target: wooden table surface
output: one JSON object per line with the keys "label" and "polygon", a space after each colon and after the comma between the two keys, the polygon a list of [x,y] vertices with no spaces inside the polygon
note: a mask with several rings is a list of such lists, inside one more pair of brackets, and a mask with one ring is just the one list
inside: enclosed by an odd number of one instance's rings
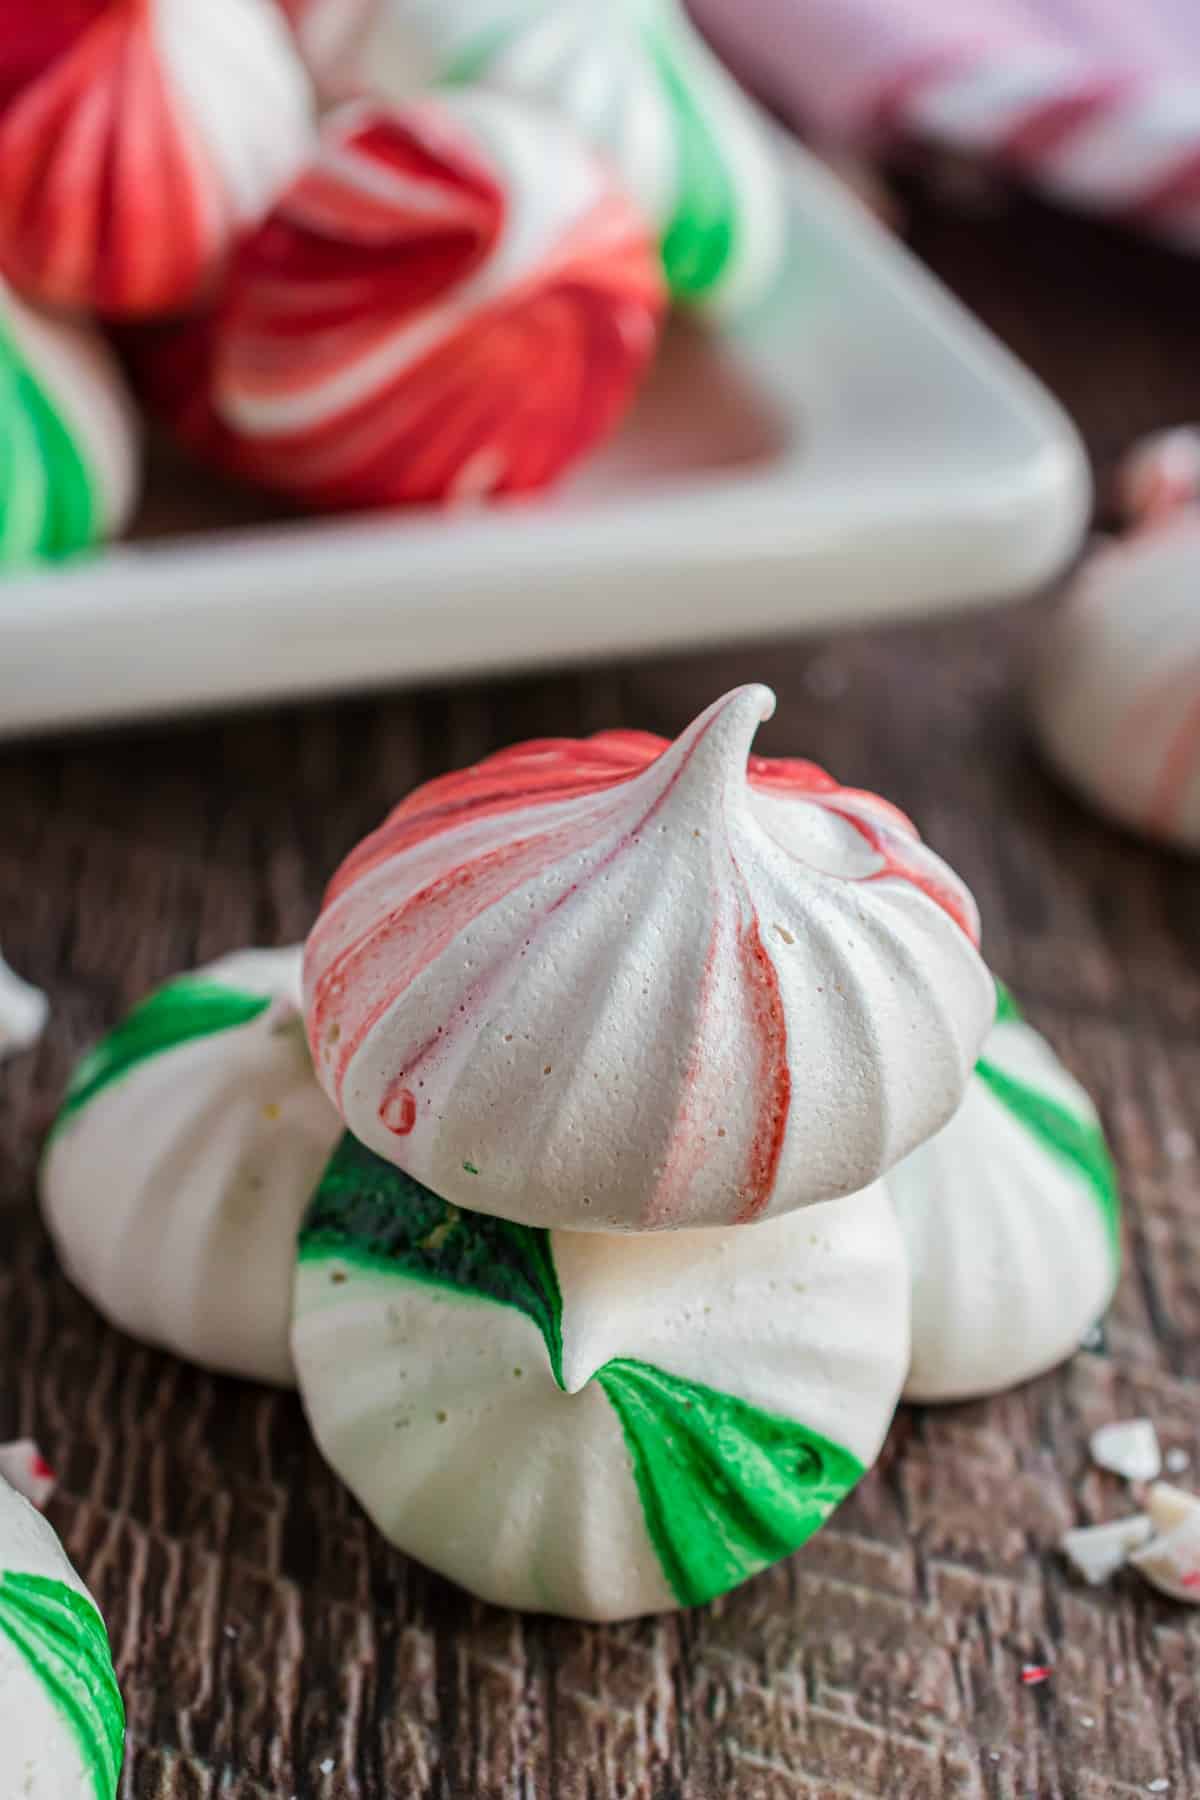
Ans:
{"label": "wooden table surface", "polygon": [[[1146,1413],[1200,1471],[1200,872],[1110,832],[1057,791],[1030,755],[1020,718],[1019,664],[1041,618],[1037,606],[956,622],[723,652],[17,749],[0,753],[0,938],[14,963],[52,993],[53,1021],[40,1050],[0,1071],[0,1437],[36,1434],[62,1478],[50,1515],[109,1619],[130,1719],[124,1800],[435,1800],[774,1800],[837,1797],[1200,1795],[1200,1619],[1126,1577],[1105,1591],[1080,1588],[1052,1549],[1064,1527],[1121,1511],[1120,1484],[1087,1468],[1084,1441],[1097,1422]],[[315,1455],[295,1399],[204,1377],[105,1328],[60,1275],[33,1206],[36,1154],[73,1056],[154,981],[239,944],[299,939],[335,861],[410,784],[516,738],[631,723],[671,733],[733,681],[766,676],[781,702],[762,748],[810,755],[909,808],[980,897],[989,957],[1101,1101],[1126,1183],[1127,1268],[1102,1353],[989,1403],[901,1413],[887,1458],[815,1542],[782,1566],[700,1613],[602,1629],[512,1616],[482,1606],[387,1548]],[[1200,412],[1200,268],[1025,204],[963,222],[912,194],[913,242],[1073,408],[1103,466],[1135,432]],[[1025,1661],[1052,1666],[1044,1686],[1021,1686]]]}

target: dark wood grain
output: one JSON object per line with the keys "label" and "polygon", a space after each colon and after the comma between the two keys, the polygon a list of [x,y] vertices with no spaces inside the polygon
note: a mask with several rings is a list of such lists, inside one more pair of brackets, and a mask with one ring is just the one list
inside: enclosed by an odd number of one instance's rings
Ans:
{"label": "dark wood grain", "polygon": [[[1065,1526],[1121,1509],[1116,1483],[1087,1468],[1085,1435],[1100,1420],[1145,1412],[1200,1464],[1200,870],[1109,832],[1048,782],[1027,748],[1018,670],[1041,617],[1037,605],[982,619],[692,657],[4,751],[0,756],[0,938],[15,963],[52,992],[54,1021],[41,1049],[0,1072],[0,1436],[36,1433],[63,1477],[51,1516],[108,1615],[131,1718],[124,1800],[853,1800],[860,1795],[922,1800],[1089,1800],[1138,1794],[1166,1778],[1171,1798],[1200,1795],[1200,1621],[1127,1578],[1102,1592],[1080,1589],[1051,1550]],[[108,1331],[59,1274],[32,1202],[39,1141],[76,1052],[154,981],[242,942],[297,939],[336,860],[410,783],[520,736],[632,723],[671,733],[731,681],[764,674],[781,693],[764,748],[809,754],[906,805],[979,895],[991,959],[1101,1101],[1126,1181],[1128,1265],[1102,1354],[990,1403],[901,1414],[886,1460],[816,1542],[778,1569],[703,1612],[606,1630],[516,1617],[482,1607],[386,1547],[315,1455],[295,1400],[204,1377]],[[1200,413],[1200,269],[1025,203],[965,222],[938,212],[909,184],[914,243],[1066,398],[1104,466],[1136,431]],[[1021,1686],[1023,1661],[1053,1665],[1044,1687]]]}

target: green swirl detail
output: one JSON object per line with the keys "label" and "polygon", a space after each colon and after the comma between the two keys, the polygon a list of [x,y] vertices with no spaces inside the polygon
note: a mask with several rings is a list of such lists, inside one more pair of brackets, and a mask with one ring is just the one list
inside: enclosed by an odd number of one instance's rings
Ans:
{"label": "green swirl detail", "polygon": [[1114,1258],[1120,1257],[1120,1197],[1116,1173],[1101,1126],[1096,1121],[1076,1115],[1056,1101],[1012,1077],[984,1058],[977,1064],[975,1072],[997,1098],[1050,1153],[1068,1164],[1090,1187],[1099,1206]]}
{"label": "green swirl detail", "polygon": [[864,1474],[864,1467],[848,1452],[793,1420],[766,1413],[739,1399],[636,1360],[615,1358],[596,1377],[620,1420],[649,1533],[670,1589],[682,1606],[700,1604],[718,1596],[800,1547],[818,1530]]}
{"label": "green swirl detail", "polygon": [[81,1060],[71,1079],[54,1131],[58,1131],[95,1097],[146,1060],[198,1038],[245,1025],[261,1015],[271,1004],[270,996],[248,993],[200,978],[182,977],[165,985],[132,1010],[119,1025]]}
{"label": "green swirl detail", "polygon": [[78,1591],[55,1579],[6,1572],[0,1579],[0,1634],[7,1638],[41,1684],[75,1738],[97,1800],[115,1800],[123,1758],[125,1714],[115,1676],[105,1627],[94,1605]]}
{"label": "green swirl detail", "polygon": [[[1121,1206],[1117,1175],[1100,1123],[1092,1118],[1080,1115],[1009,1074],[985,1057],[977,1063],[975,1074],[1050,1154],[1070,1164],[1092,1190],[1102,1215],[1114,1259],[1119,1261]],[[997,997],[996,1024],[1024,1022],[1024,1015],[1008,987],[994,976]]]}
{"label": "green swirl detail", "polygon": [[497,26],[470,39],[447,63],[440,73],[440,80],[450,86],[470,86],[485,81],[489,71],[496,60],[519,33],[515,23]]}
{"label": "green swirl detail", "polygon": [[995,1023],[1023,1022],[1023,1015],[1012,993],[1000,979],[993,976],[996,993],[996,1004]]}
{"label": "green swirl detail", "polygon": [[667,282],[673,294],[685,299],[703,297],[718,284],[735,255],[738,230],[738,201],[721,148],[711,130],[707,118],[678,67],[671,46],[661,32],[648,27],[645,40],[676,127],[676,150],[678,161],[678,190],[675,208],[663,234],[662,253]]}
{"label": "green swirl detail", "polygon": [[419,1182],[370,1152],[347,1132],[334,1152],[300,1230],[299,1251],[301,1261],[317,1261],[335,1257],[514,1307],[533,1319],[546,1344],[555,1380],[562,1386],[562,1298],[546,1231],[464,1211],[439,1198]]}
{"label": "green swirl detail", "polygon": [[94,483],[78,444],[25,363],[12,337],[0,326],[0,416],[4,421],[0,436],[0,561],[63,557],[91,543],[99,533],[99,507]]}
{"label": "green swirl detail", "polygon": [[[650,1540],[671,1591],[682,1606],[704,1603],[793,1551],[819,1529],[865,1471],[856,1457],[793,1420],[767,1413],[744,1401],[641,1361],[616,1357],[594,1376],[619,1420]],[[301,1262],[343,1261],[517,1308],[536,1324],[546,1344],[555,1380],[562,1387],[563,1302],[549,1232],[462,1211],[345,1135],[331,1160],[300,1232]]]}

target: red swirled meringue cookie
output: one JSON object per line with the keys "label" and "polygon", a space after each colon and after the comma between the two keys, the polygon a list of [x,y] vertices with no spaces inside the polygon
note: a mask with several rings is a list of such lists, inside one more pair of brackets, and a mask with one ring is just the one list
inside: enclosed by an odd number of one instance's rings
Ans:
{"label": "red swirled meringue cookie", "polygon": [[363,102],[344,107],[326,123],[315,163],[238,253],[218,312],[191,332],[191,345],[165,344],[150,385],[186,440],[228,468],[318,506],[379,506],[460,501],[535,490],[547,484],[616,426],[653,354],[664,307],[663,285],[649,231],[601,162],[557,120],[509,97],[472,91],[421,102],[399,113]]}
{"label": "red swirled meringue cookie", "polygon": [[178,311],[195,301],[237,232],[257,221],[307,156],[313,132],[311,85],[284,21],[270,0],[70,0],[49,6],[38,0],[6,0],[0,43],[0,262],[14,284],[47,303],[130,318]]}
{"label": "red swirled meringue cookie", "polygon": [[636,731],[524,744],[416,790],[341,868],[306,950],[306,1016],[318,1075],[355,1136],[454,1203],[535,1225],[596,1230],[653,1230],[744,1223],[859,1190],[936,1130],[957,1108],[994,1013],[994,987],[976,951],[977,915],[970,894],[896,809],[876,796],[841,787],[814,764],[749,757],[756,728],[775,709],[771,691],[751,685],[712,705],[674,744]]}

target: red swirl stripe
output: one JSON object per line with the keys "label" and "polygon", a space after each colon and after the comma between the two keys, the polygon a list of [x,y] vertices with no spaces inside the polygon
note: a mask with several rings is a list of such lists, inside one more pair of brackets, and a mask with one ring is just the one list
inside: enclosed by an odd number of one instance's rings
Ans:
{"label": "red swirl stripe", "polygon": [[[389,911],[326,970],[319,982],[310,1024],[315,1043],[321,1041],[332,1013],[338,1016],[340,1034],[335,1064],[339,1090],[354,1055],[394,998],[488,906],[505,897],[549,861],[578,847],[579,833],[569,825],[561,831],[530,835],[453,866],[398,908]],[[732,872],[739,899],[731,929],[727,907],[719,909],[705,980],[710,986],[727,937],[734,937],[757,1062],[748,1085],[759,1101],[739,1191],[738,1223],[753,1222],[769,1205],[786,1135],[791,1094],[786,1020],[776,971],[762,944],[758,921],[735,866]],[[648,734],[612,732],[584,741],[551,740],[522,745],[489,760],[509,773],[521,769],[520,805],[577,797],[616,787],[650,767],[669,744]],[[458,1019],[439,1026],[390,1082],[378,1109],[381,1120],[397,1139],[411,1135],[418,1117],[417,1085],[422,1064],[462,1026]],[[588,871],[593,879],[634,846],[684,775],[704,738],[700,733],[670,777],[607,855]],[[686,1153],[663,1172],[645,1224],[662,1228],[687,1189],[687,1152],[698,1154],[703,1141],[693,1132],[676,1134]],[[712,1075],[721,1063],[697,1048],[684,1088],[684,1107],[701,1116]],[[776,783],[785,766],[800,787],[835,785],[816,765],[799,763],[775,768]],[[410,839],[408,847],[447,830],[445,808],[421,806],[422,837]],[[529,930],[534,934],[577,895],[576,883],[554,898]],[[493,970],[464,1001],[462,1013],[471,1012],[499,973]],[[489,802],[459,812],[459,821],[494,814],[499,808]],[[428,798],[428,788],[410,796],[410,802]],[[375,995],[374,1003],[355,1004],[359,996]],[[451,776],[429,785],[445,790]],[[506,811],[515,803],[510,782]]]}
{"label": "red swirl stripe", "polygon": [[[378,831],[349,856],[328,886],[323,913],[374,870],[436,838],[488,818],[532,811],[535,815],[511,841],[460,861],[453,856],[432,882],[384,914],[323,966],[309,1020],[315,1055],[335,1011],[340,1021],[335,1080],[339,1086],[358,1047],[393,999],[477,917],[549,863],[578,847],[579,829],[574,818],[536,829],[536,809],[618,789],[649,768],[670,746],[667,740],[644,733],[610,732],[584,740],[540,740],[506,749],[477,765],[436,779],[411,793]],[[965,890],[954,884],[927,851],[906,816],[874,794],[843,788],[811,761],[749,757],[749,784],[765,792],[794,794],[835,813],[863,837],[880,860],[865,880],[900,879],[920,888],[977,943],[978,925]],[[763,954],[756,927],[743,930],[739,951],[756,992]],[[683,772],[684,764],[622,840],[632,843]],[[320,920],[313,941],[319,945],[323,935]]]}
{"label": "red swirl stripe", "polygon": [[401,115],[359,104],[327,122],[319,160],[239,249],[212,321],[194,328],[187,383],[160,373],[150,383],[192,443],[210,457],[317,507],[383,506],[522,494],[545,486],[617,425],[652,357],[666,300],[651,234],[615,187],[607,185],[540,263],[487,297],[456,303],[495,250],[510,210],[531,197],[515,195],[446,106],[425,104]]}
{"label": "red swirl stripe", "polygon": [[6,108],[17,94],[61,57],[81,35],[111,4],[111,0],[57,0],[53,5],[44,0],[5,0],[3,30],[0,34],[0,110]]}
{"label": "red swirl stripe", "polygon": [[[559,739],[535,740],[500,751],[476,765],[442,776],[415,790],[344,862],[327,889],[325,906],[373,868],[431,838],[478,819],[598,793],[634,779],[671,747],[668,739],[644,732],[610,731],[583,740]],[[803,759],[774,759],[750,755],[747,766],[750,786],[764,793],[800,796],[840,817],[864,838],[881,863],[867,880],[894,878],[910,882],[946,911],[976,945],[979,939],[978,919],[964,889],[941,874],[942,866],[929,856],[912,821],[901,810],[873,792],[842,787],[819,765]]]}
{"label": "red swirl stripe", "polygon": [[0,47],[0,231],[0,257],[12,281],[48,303],[128,316],[171,310],[192,298],[211,258],[217,223],[211,179],[168,90],[156,45],[150,0],[109,0],[108,6],[73,6],[74,32],[40,36],[35,46],[60,52],[23,84],[15,77],[21,68],[30,73],[31,35]]}

